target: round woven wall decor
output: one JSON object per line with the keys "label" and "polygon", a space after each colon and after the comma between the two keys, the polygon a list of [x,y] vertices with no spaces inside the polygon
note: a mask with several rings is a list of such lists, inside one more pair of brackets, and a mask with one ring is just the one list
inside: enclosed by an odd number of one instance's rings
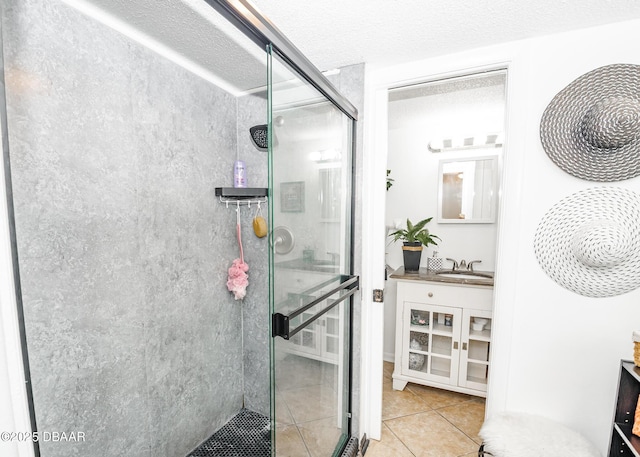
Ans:
{"label": "round woven wall decor", "polygon": [[640,288],[640,195],[627,189],[608,187],[597,187],[578,192],[562,199],[547,212],[539,224],[535,234],[534,249],[538,262],[547,275],[564,288],[588,297],[608,297],[622,294]]}
{"label": "round woven wall decor", "polygon": [[640,175],[640,65],[624,64],[615,64],[598,68],[579,77],[556,95],[543,113],[540,128],[540,135],[543,148],[552,161],[564,171],[581,179],[604,182],[618,181],[635,177]]}

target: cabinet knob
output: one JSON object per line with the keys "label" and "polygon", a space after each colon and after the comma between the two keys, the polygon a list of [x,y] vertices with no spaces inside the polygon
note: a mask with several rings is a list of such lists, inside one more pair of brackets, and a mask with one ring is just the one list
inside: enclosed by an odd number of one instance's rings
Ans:
{"label": "cabinet knob", "polygon": [[428,292],[428,297],[433,297],[433,292]]}

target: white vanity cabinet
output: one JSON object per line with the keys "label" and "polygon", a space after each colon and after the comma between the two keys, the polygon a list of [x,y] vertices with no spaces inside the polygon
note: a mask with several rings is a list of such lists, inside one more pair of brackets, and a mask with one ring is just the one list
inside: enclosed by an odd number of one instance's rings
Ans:
{"label": "white vanity cabinet", "polygon": [[[334,364],[337,364],[340,359],[342,351],[340,346],[343,330],[340,325],[343,320],[344,309],[342,304],[335,307],[293,336],[289,340],[275,339],[280,351]],[[331,273],[289,268],[276,268],[276,281],[280,280],[280,295],[276,297],[276,311],[285,312],[299,308],[327,292],[332,286],[320,287],[324,284],[337,276]],[[318,312],[318,308],[312,308],[293,318],[289,324],[291,328],[295,328],[312,317]]]}
{"label": "white vanity cabinet", "polygon": [[[337,305],[323,316],[303,329],[289,340],[289,344],[284,350],[289,353],[299,355],[328,363],[337,364],[339,360],[339,356],[341,352],[339,344],[341,337],[341,330],[339,325],[341,317],[342,305]],[[290,324],[293,329],[314,315],[315,312],[304,312],[299,316],[291,320]]]}
{"label": "white vanity cabinet", "polygon": [[393,389],[402,391],[407,383],[411,382],[485,397],[489,365],[493,295],[493,287],[452,284],[445,284],[413,280],[398,280],[397,294],[395,366],[393,376]]}

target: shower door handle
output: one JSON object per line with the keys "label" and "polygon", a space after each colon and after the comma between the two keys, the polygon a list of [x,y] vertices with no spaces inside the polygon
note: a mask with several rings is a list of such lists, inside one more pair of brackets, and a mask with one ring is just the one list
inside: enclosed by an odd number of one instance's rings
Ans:
{"label": "shower door handle", "polygon": [[[332,309],[340,303],[353,295],[359,288],[359,277],[355,276],[341,275],[341,282],[339,286],[317,298],[287,315],[276,313],[272,315],[272,337],[279,336],[287,340],[302,330]],[[342,290],[348,290],[348,292],[342,295],[327,306],[303,322],[297,327],[290,329],[290,320],[300,315],[305,311],[321,303]]]}

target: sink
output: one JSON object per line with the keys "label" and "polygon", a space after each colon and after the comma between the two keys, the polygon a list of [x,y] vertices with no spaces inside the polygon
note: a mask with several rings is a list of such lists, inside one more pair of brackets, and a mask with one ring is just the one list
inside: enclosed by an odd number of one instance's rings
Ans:
{"label": "sink", "polygon": [[338,266],[334,264],[331,260],[314,260],[307,263],[313,270],[322,271],[326,271],[333,272],[337,270]]}
{"label": "sink", "polygon": [[449,270],[443,270],[445,271],[436,272],[436,275],[447,278],[470,279],[493,279],[493,273],[480,272],[476,272],[461,270],[463,271]]}
{"label": "sink", "polygon": [[438,274],[438,276],[447,278],[466,279],[490,279],[491,277],[492,276],[484,275],[468,274],[446,273]]}
{"label": "sink", "polygon": [[310,262],[309,263],[314,266],[327,267],[331,266],[332,267],[336,267],[336,265],[330,260],[314,260]]}

